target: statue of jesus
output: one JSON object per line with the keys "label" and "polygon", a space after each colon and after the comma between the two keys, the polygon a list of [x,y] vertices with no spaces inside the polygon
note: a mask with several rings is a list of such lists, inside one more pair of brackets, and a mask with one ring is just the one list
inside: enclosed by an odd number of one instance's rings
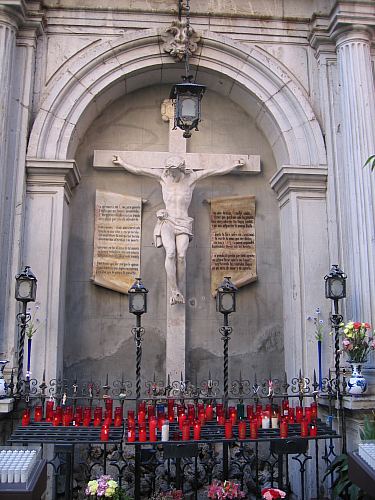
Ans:
{"label": "statue of jesus", "polygon": [[195,186],[198,180],[215,175],[223,175],[229,173],[235,169],[244,165],[244,161],[240,158],[237,164],[226,167],[219,167],[214,169],[195,171],[186,168],[185,160],[178,156],[173,156],[168,159],[164,168],[150,168],[138,167],[128,164],[119,156],[113,156],[113,163],[121,166],[128,171],[137,175],[145,175],[158,180],[161,186],[163,200],[166,208],[156,212],[157,220],[154,231],[154,242],[156,247],[164,247],[166,252],[165,265],[167,279],[171,292],[171,305],[185,302],[182,291],[185,287],[186,254],[189,243],[193,236],[192,228],[193,218],[189,217],[188,212]]}

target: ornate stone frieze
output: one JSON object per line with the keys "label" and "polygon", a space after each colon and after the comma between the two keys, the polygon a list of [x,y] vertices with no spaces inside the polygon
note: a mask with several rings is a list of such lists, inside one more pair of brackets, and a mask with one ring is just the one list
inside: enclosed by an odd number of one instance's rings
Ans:
{"label": "ornate stone frieze", "polygon": [[178,61],[183,61],[186,49],[191,56],[197,49],[197,45],[200,40],[200,35],[192,28],[187,26],[186,21],[178,20],[172,22],[171,26],[166,29],[162,34],[162,38],[164,42],[163,47],[164,51],[167,52]]}

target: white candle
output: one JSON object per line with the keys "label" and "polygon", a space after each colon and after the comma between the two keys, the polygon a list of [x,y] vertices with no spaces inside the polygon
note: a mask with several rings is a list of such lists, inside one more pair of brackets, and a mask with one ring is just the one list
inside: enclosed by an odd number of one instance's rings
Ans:
{"label": "white candle", "polygon": [[262,419],[262,429],[269,429],[270,425],[270,418],[267,416],[263,416]]}
{"label": "white candle", "polygon": [[161,440],[164,441],[169,441],[169,422],[166,420],[165,420],[162,426],[162,433]]}
{"label": "white candle", "polygon": [[276,416],[277,417],[272,417],[271,420],[271,426],[273,429],[277,429],[278,427],[278,417]]}

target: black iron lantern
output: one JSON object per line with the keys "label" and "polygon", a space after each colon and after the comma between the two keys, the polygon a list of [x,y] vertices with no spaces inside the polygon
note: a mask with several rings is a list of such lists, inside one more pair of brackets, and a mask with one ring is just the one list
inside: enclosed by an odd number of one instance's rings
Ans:
{"label": "black iron lantern", "polygon": [[236,294],[238,289],[231,281],[231,277],[224,277],[223,281],[217,289],[216,302],[216,308],[217,312],[221,312],[223,314],[229,314],[236,311]]}
{"label": "black iron lantern", "polygon": [[24,270],[19,273],[16,277],[15,297],[17,301],[26,302],[35,302],[36,298],[37,283],[37,279],[31,270],[30,266],[25,266]]}
{"label": "black iron lantern", "polygon": [[198,124],[201,119],[201,100],[206,89],[207,88],[203,85],[191,82],[192,75],[190,75],[182,78],[186,81],[174,85],[170,93],[170,98],[175,100],[174,126],[175,130],[178,127],[184,131],[183,136],[185,138],[190,138],[192,129],[198,130]]}
{"label": "black iron lantern", "polygon": [[129,296],[129,312],[138,316],[139,316],[147,312],[147,295],[148,291],[141,282],[141,278],[136,278],[135,282],[129,290],[128,292]]}
{"label": "black iron lantern", "polygon": [[336,265],[332,265],[330,272],[324,277],[325,281],[325,297],[334,300],[342,299],[346,297],[346,283],[347,275]]}

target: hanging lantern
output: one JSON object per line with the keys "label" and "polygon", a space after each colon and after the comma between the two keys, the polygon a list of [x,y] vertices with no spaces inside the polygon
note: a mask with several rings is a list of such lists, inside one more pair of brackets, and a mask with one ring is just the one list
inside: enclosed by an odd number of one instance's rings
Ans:
{"label": "hanging lantern", "polygon": [[184,131],[183,136],[185,138],[190,138],[192,129],[198,130],[198,124],[201,120],[201,100],[206,88],[205,86],[190,81],[191,77],[184,78],[185,80],[183,83],[175,84],[171,90],[170,98],[175,100],[174,129],[179,128]]}

